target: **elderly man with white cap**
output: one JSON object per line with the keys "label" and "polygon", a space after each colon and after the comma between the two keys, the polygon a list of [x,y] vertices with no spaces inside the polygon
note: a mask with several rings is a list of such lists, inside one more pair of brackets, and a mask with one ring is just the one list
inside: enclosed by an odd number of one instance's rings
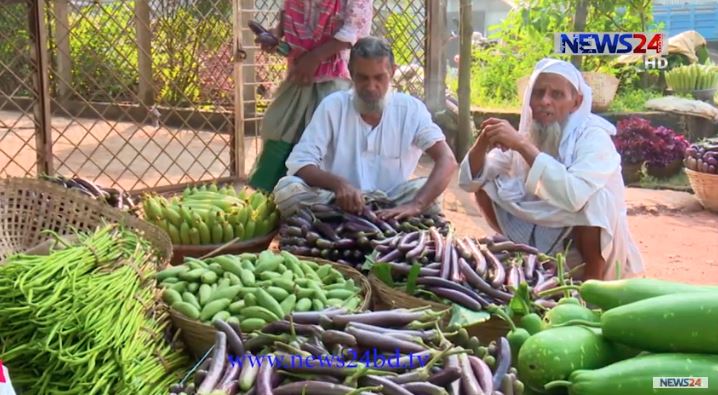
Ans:
{"label": "elderly man with white cap", "polygon": [[564,251],[570,242],[568,262],[570,267],[585,263],[575,276],[584,279],[612,279],[618,277],[632,277],[644,271],[641,256],[631,237],[628,227],[620,158],[610,137],[617,132],[612,124],[591,112],[592,93],[581,74],[571,63],[547,58],[537,63],[525,93],[518,132],[506,120],[490,118],[481,123],[481,133],[460,166],[459,183],[464,190],[474,193],[480,207],[493,229],[514,241],[532,245],[547,255]]}

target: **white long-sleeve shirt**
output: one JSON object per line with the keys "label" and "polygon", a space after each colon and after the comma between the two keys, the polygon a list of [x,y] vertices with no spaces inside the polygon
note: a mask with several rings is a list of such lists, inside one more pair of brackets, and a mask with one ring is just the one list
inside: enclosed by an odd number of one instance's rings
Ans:
{"label": "white long-sleeve shirt", "polygon": [[388,95],[380,123],[375,128],[366,123],[355,108],[353,101],[354,90],[335,92],[322,100],[305,131],[286,162],[288,176],[293,176],[302,168],[308,165],[314,165],[323,170],[342,177],[355,187],[363,191],[388,191],[409,179],[415,170],[422,153],[439,141],[446,140],[443,132],[432,120],[430,114],[423,103],[414,97],[401,93],[392,93]]}
{"label": "white long-sleeve shirt", "polygon": [[[483,189],[499,209],[504,210],[519,219],[529,223],[549,228],[557,228],[579,226],[601,227],[601,248],[608,265],[605,278],[613,278],[616,264],[620,265],[623,276],[643,272],[643,266],[641,256],[630,235],[625,202],[625,189],[621,174],[621,160],[609,135],[599,128],[589,127],[582,131],[577,139],[573,155],[575,159],[569,167],[544,153],[539,154],[526,174],[515,165],[523,160],[518,152],[494,149],[487,154],[484,167],[477,175],[471,175],[468,154],[462,161],[459,174],[459,186],[470,193]],[[514,185],[524,190],[514,194],[510,192]]]}

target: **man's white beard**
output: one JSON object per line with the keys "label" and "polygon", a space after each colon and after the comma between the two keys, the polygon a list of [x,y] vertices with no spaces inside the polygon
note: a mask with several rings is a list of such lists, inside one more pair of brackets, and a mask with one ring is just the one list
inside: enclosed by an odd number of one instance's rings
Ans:
{"label": "man's white beard", "polygon": [[375,102],[368,102],[364,100],[355,92],[353,99],[353,102],[356,110],[361,114],[382,113],[386,103],[387,98],[393,90],[393,87],[390,86],[386,93],[382,98]]}
{"label": "man's white beard", "polygon": [[541,151],[557,159],[559,155],[559,147],[561,140],[563,130],[561,125],[559,122],[555,122],[548,125],[544,126],[534,121],[531,127],[531,139],[535,146]]}

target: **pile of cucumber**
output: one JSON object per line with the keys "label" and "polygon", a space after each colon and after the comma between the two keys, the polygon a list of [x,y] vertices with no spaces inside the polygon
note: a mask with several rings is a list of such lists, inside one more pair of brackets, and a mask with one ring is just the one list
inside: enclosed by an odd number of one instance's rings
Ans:
{"label": "pile of cucumber", "polygon": [[186,245],[215,245],[229,242],[236,239],[243,241],[267,235],[277,229],[280,215],[271,197],[260,191],[253,191],[247,188],[237,191],[231,186],[218,187],[215,183],[198,187],[186,188],[181,195],[168,199],[162,196],[149,194],[143,197],[142,204],[145,219],[167,231],[173,244]]}
{"label": "pile of cucumber", "polygon": [[364,297],[361,287],[352,279],[346,279],[341,272],[329,265],[299,259],[287,251],[275,252],[267,250],[257,253],[245,253],[238,255],[223,255],[203,260],[187,257],[182,265],[167,268],[157,274],[157,279],[163,289],[162,297],[165,303],[190,319],[210,324],[219,319],[239,326],[243,332],[251,332],[261,328],[268,323],[282,319],[289,313],[321,310],[333,307],[354,311],[360,307]]}
{"label": "pile of cucumber", "polygon": [[693,387],[691,394],[716,394],[718,389],[718,287],[692,285],[649,279],[627,279],[612,281],[589,280],[577,287],[579,298],[566,297],[542,319],[534,315],[525,315],[507,336],[518,357],[517,365],[519,377],[531,394],[605,395],[682,394],[686,388],[661,388],[658,393],[654,387],[654,377],[685,377],[708,378],[708,388]]}

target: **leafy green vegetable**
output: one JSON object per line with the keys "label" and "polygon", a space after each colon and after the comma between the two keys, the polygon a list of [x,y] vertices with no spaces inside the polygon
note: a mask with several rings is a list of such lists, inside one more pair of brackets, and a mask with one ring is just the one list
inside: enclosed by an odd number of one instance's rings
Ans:
{"label": "leafy green vegetable", "polygon": [[491,318],[491,314],[485,311],[475,311],[467,309],[457,304],[452,304],[451,313],[451,317],[449,323],[449,327],[466,327],[485,322]]}

